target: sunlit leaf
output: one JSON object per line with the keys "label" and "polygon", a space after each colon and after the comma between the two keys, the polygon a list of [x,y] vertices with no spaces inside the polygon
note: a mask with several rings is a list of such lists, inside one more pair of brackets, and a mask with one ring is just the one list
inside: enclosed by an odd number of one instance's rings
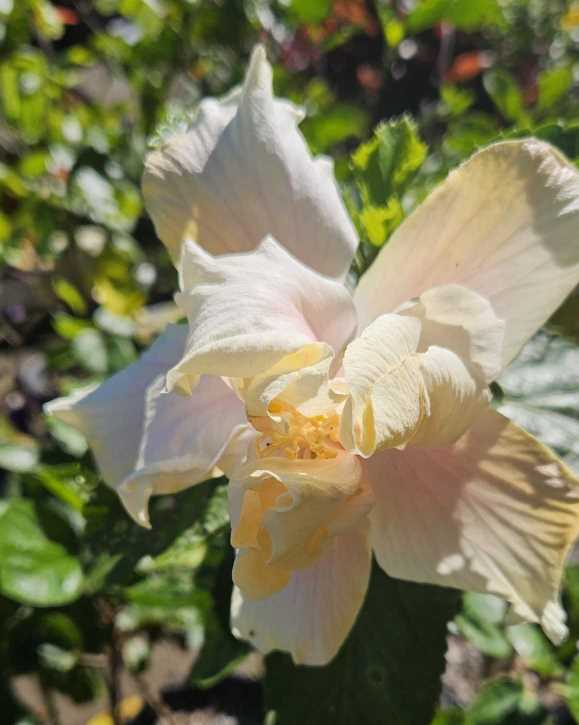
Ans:
{"label": "sunlit leaf", "polygon": [[565,66],[546,70],[541,73],[538,78],[538,109],[543,111],[550,110],[567,92],[573,84],[573,73],[571,67]]}
{"label": "sunlit leaf", "polygon": [[536,625],[528,624],[519,624],[508,629],[507,635],[515,650],[527,665],[531,669],[546,677],[554,677],[560,675],[563,669],[557,658],[553,647]]}
{"label": "sunlit leaf", "polygon": [[300,22],[308,24],[314,24],[322,22],[328,14],[331,6],[330,0],[291,0],[291,9],[293,13]]}
{"label": "sunlit leaf", "polygon": [[88,372],[99,373],[103,373],[107,371],[108,364],[106,347],[105,342],[101,333],[94,329],[87,329],[75,336],[73,340],[73,350],[78,360]]}
{"label": "sunlit leaf", "polygon": [[354,176],[360,195],[361,209],[353,213],[365,240],[377,247],[381,246],[403,219],[404,215],[400,198],[424,161],[427,149],[424,143],[419,138],[415,124],[406,116],[394,121],[378,125],[371,140],[360,145],[351,158]]}
{"label": "sunlit leaf", "polygon": [[0,510],[0,591],[5,595],[23,603],[38,606],[52,606],[71,602],[79,596],[83,581],[82,571],[79,562],[67,552],[63,546],[48,539],[43,531],[37,514],[32,503],[22,499],[13,499],[2,503]]}
{"label": "sunlit leaf", "polygon": [[467,721],[468,725],[497,725],[497,723],[506,722],[509,716],[518,710],[523,698],[523,688],[521,683],[508,677],[501,677],[485,685],[469,709]]}
{"label": "sunlit leaf", "polygon": [[526,122],[526,115],[523,102],[523,97],[515,79],[506,70],[500,69],[493,69],[485,74],[483,82],[486,90],[494,102],[501,114],[508,120],[522,123]]}
{"label": "sunlit leaf", "polygon": [[28,444],[15,443],[0,443],[0,468],[15,472],[23,472],[31,470],[36,466],[39,456],[38,448],[34,443]]}
{"label": "sunlit leaf", "polygon": [[473,30],[487,26],[503,26],[504,20],[501,6],[498,0],[459,0],[420,0],[408,16],[407,21],[409,28],[414,32],[418,32],[442,21],[446,21],[464,30]]}

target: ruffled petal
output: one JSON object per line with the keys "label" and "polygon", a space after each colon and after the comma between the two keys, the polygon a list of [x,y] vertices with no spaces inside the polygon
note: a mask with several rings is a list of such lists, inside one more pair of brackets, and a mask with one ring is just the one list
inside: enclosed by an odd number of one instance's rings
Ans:
{"label": "ruffled petal", "polygon": [[[254,463],[263,466],[252,472],[243,484],[250,490],[262,492],[271,497],[264,509],[260,524],[267,532],[269,540],[269,561],[280,563],[292,568],[313,541],[320,546],[331,533],[334,521],[342,517],[347,503],[351,502],[356,508],[361,518],[368,512],[368,506],[360,508],[359,502],[362,497],[361,467],[356,457],[347,453],[342,453],[332,459],[296,460],[277,458],[264,458]],[[318,554],[313,547],[311,551],[312,557]],[[321,529],[323,536],[318,538]],[[268,493],[273,488],[273,495]]]}
{"label": "ruffled petal", "polygon": [[88,439],[105,482],[117,491],[132,517],[142,525],[149,525],[147,506],[152,494],[172,493],[207,479],[230,443],[246,424],[243,406],[231,389],[218,377],[204,377],[190,398],[163,392],[167,370],[179,360],[184,348],[187,330],[185,326],[171,326],[138,361],[97,387],[47,404],[45,411],[80,429]]}
{"label": "ruffled petal", "polygon": [[404,304],[397,313],[413,317],[421,321],[421,333],[418,348],[420,354],[420,367],[426,387],[430,404],[430,414],[424,418],[408,445],[446,446],[454,443],[471,425],[474,420],[489,403],[490,397],[488,385],[500,371],[504,333],[504,323],[496,317],[489,302],[476,293],[458,285],[445,285],[428,290],[415,301]]}
{"label": "ruffled petal", "polygon": [[362,335],[347,346],[343,361],[344,376],[349,387],[350,397],[343,410],[341,421],[341,439],[346,448],[357,451],[364,456],[372,455],[376,449],[401,445],[411,438],[423,417],[428,414],[428,401],[417,352],[420,336],[421,325],[418,319],[391,314],[381,316],[363,331]]}
{"label": "ruffled petal", "polygon": [[220,101],[206,100],[201,103],[197,118],[188,132],[173,136],[162,147],[147,157],[143,186],[146,203],[160,237],[178,262],[182,240],[190,238],[213,254],[250,251],[267,235],[271,235],[307,266],[329,276],[343,278],[348,271],[357,245],[357,235],[343,205],[333,174],[332,164],[326,159],[313,160],[297,125],[302,119],[302,113],[289,102],[274,99],[272,92],[272,71],[262,47],[258,46],[253,52],[243,88]]}
{"label": "ruffled petal", "polygon": [[490,402],[490,394],[486,387],[481,388],[472,376],[466,366],[456,354],[445,348],[431,346],[428,351],[419,356],[419,367],[428,398],[428,413],[421,418],[412,437],[407,441],[407,445],[435,447],[450,445],[460,438],[470,427],[478,415],[484,411]]}
{"label": "ruffled petal", "polygon": [[579,281],[579,245],[576,238],[579,221],[579,173],[555,148],[535,139],[497,143],[479,152],[453,172],[398,229],[358,285],[355,298],[362,329],[380,314],[393,311],[406,300],[419,295],[434,286],[457,283],[476,291],[490,302],[497,317],[506,323],[502,362],[504,366],[514,358],[525,342],[551,315]]}
{"label": "ruffled petal", "polygon": [[340,350],[352,335],[356,324],[352,297],[342,283],[326,278],[300,263],[271,238],[266,238],[255,251],[245,254],[213,257],[192,242],[185,245],[181,263],[181,292],[176,299],[188,318],[190,331],[183,360],[170,372],[167,381],[170,390],[173,386],[189,393],[202,373],[239,378],[252,377],[266,371],[285,357],[304,349],[310,365]]}
{"label": "ruffled petal", "polygon": [[380,566],[390,575],[404,579],[500,595],[512,603],[516,615],[528,621],[540,623],[549,637],[558,644],[566,635],[565,616],[559,602],[559,593],[565,557],[579,530],[579,483],[566,466],[534,438],[491,409],[478,418],[473,428],[452,447],[444,449],[408,449],[404,451],[384,451],[366,463],[366,471],[374,490],[376,504],[370,515],[372,545]]}
{"label": "ruffled petal", "polygon": [[264,654],[276,650],[288,651],[296,664],[325,665],[335,656],[351,629],[364,600],[370,575],[371,556],[366,525],[360,525],[342,535],[335,536],[312,566],[294,572],[288,584],[280,591],[265,599],[253,600],[245,599],[238,587],[234,590],[231,615],[233,633],[239,638],[248,640]]}
{"label": "ruffled petal", "polygon": [[421,332],[418,347],[418,352],[426,352],[430,346],[443,347],[455,353],[465,365],[474,379],[484,385],[493,381],[500,372],[504,339],[505,323],[497,317],[488,301],[475,292],[459,285],[449,284],[427,290],[417,300],[406,303],[397,311],[398,314],[418,318],[421,323]]}

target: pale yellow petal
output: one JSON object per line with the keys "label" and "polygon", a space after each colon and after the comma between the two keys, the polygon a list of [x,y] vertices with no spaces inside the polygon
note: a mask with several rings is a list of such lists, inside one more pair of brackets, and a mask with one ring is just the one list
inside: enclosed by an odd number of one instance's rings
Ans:
{"label": "pale yellow petal", "polygon": [[371,513],[373,547],[379,563],[388,574],[410,580],[497,594],[510,601],[516,614],[527,621],[540,623],[549,637],[557,643],[565,637],[564,615],[559,599],[564,560],[579,531],[579,482],[566,466],[531,436],[491,409],[479,416],[471,430],[451,448],[391,450],[382,452],[366,463],[366,473],[371,481],[377,503]]}
{"label": "pale yellow petal", "polygon": [[360,525],[342,535],[332,538],[320,557],[311,567],[294,572],[287,586],[272,596],[262,599],[246,599],[238,588],[234,590],[231,613],[232,628],[236,637],[248,640],[263,654],[279,649],[290,653],[295,663],[320,666],[326,664],[335,656],[350,630],[363,603],[369,580],[371,559],[366,525]]}
{"label": "pale yellow petal", "polygon": [[446,446],[453,443],[470,428],[476,418],[489,406],[490,394],[486,386],[481,387],[471,375],[465,364],[456,354],[445,348],[431,346],[428,351],[419,355],[420,370],[428,398],[428,413],[421,418],[412,437],[408,442],[408,446]]}
{"label": "pale yellow petal", "polygon": [[[315,559],[325,538],[334,524],[338,527],[348,516],[347,506],[352,505],[352,519],[362,519],[368,512],[370,504],[367,498],[363,499],[366,505],[359,505],[365,484],[361,479],[361,467],[356,457],[347,453],[342,453],[332,459],[296,460],[273,458],[257,460],[253,466],[261,464],[261,468],[245,472],[243,487],[259,492],[272,488],[272,481],[278,482],[274,496],[263,509],[263,515],[259,523],[268,532],[271,549],[269,561],[278,563],[290,569],[299,568]],[[240,485],[232,481],[231,487]],[[320,539],[320,530],[325,534]]]}
{"label": "pale yellow petal", "polygon": [[497,317],[506,323],[502,363],[508,364],[526,341],[557,308],[579,281],[579,172],[555,148],[535,139],[496,143],[479,152],[453,172],[398,229],[361,280],[355,295],[361,329],[383,313],[391,312],[404,302],[438,285],[459,284],[477,292],[490,302]]}
{"label": "pale yellow petal", "polygon": [[498,319],[490,303],[479,294],[459,285],[450,284],[432,288],[423,293],[416,301],[405,303],[397,312],[402,315],[408,315],[419,319],[421,323],[421,334],[418,348],[419,352],[426,352],[430,346],[444,347],[455,353],[465,365],[474,379],[487,384],[494,380],[501,368],[502,352],[504,340],[504,322]]}
{"label": "pale yellow petal", "polygon": [[401,444],[410,439],[422,419],[428,412],[428,401],[417,352],[421,328],[420,321],[410,316],[382,315],[364,330],[361,336],[347,346],[343,362],[344,375],[349,387],[350,397],[343,410],[341,422],[341,439],[346,448],[357,451],[364,456],[372,455],[376,449],[386,446],[393,447]]}

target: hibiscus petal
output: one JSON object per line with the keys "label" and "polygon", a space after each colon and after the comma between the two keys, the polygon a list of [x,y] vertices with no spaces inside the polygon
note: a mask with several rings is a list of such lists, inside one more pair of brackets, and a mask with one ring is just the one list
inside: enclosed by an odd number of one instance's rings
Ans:
{"label": "hibiscus petal", "polygon": [[376,449],[385,446],[397,446],[409,439],[428,410],[428,403],[417,350],[420,338],[421,324],[416,318],[392,314],[381,316],[363,331],[362,335],[347,346],[343,362],[344,374],[350,390],[350,397],[343,410],[341,422],[341,437],[345,448],[358,451],[363,456],[372,455]]}
{"label": "hibiscus petal", "polygon": [[565,637],[564,613],[559,603],[559,591],[564,560],[579,530],[579,483],[568,468],[534,438],[489,408],[477,421],[473,428],[452,447],[445,449],[408,449],[404,451],[385,451],[367,462],[367,474],[374,490],[376,504],[370,516],[372,545],[379,563],[388,574],[404,579],[497,594],[510,601],[517,615],[528,621],[540,622],[548,636],[556,643]]}
{"label": "hibiscus petal", "polygon": [[408,442],[408,446],[433,446],[438,447],[452,444],[470,427],[476,418],[489,405],[490,395],[486,387],[481,389],[461,359],[455,354],[445,348],[431,346],[426,353],[419,355],[420,369],[428,397],[429,411],[420,421],[415,433]]}
{"label": "hibiscus petal", "polygon": [[382,313],[395,310],[401,303],[437,285],[459,283],[479,293],[491,303],[496,315],[506,323],[503,365],[511,361],[525,342],[557,308],[579,281],[579,246],[576,241],[579,222],[579,173],[555,148],[535,139],[497,143],[479,152],[453,172],[399,228],[360,282],[355,297],[362,328]]}
{"label": "hibiscus petal", "polygon": [[94,389],[53,401],[46,406],[46,411],[81,430],[88,439],[103,477],[107,484],[117,490],[129,512],[138,523],[148,526],[147,503],[152,494],[172,493],[207,479],[237,431],[241,430],[246,420],[242,404],[231,390],[220,378],[204,377],[191,398],[163,392],[166,371],[180,358],[185,344],[186,330],[185,326],[171,326],[138,361]]}
{"label": "hibiscus petal", "polygon": [[266,238],[253,253],[213,257],[192,242],[185,245],[181,265],[181,284],[183,291],[176,300],[188,316],[190,331],[183,360],[170,373],[167,380],[169,389],[175,386],[188,393],[203,373],[235,377],[252,377],[268,369],[290,354],[309,347],[309,365],[314,363],[340,349],[352,335],[356,324],[352,297],[342,283],[326,278],[300,263],[271,238]]}
{"label": "hibiscus petal", "polygon": [[396,313],[415,317],[421,321],[421,332],[418,351],[425,352],[431,346],[445,347],[455,353],[467,367],[473,378],[487,384],[495,379],[501,368],[505,323],[498,319],[488,301],[475,292],[459,285],[444,285],[427,290],[417,300],[404,304]]}
{"label": "hibiscus petal", "polygon": [[429,415],[424,417],[417,431],[408,444],[413,445],[442,446],[454,443],[471,425],[475,418],[489,403],[488,383],[492,381],[500,369],[505,324],[496,317],[489,302],[476,293],[458,285],[445,285],[427,290],[417,300],[406,303],[397,311],[401,315],[414,317],[422,323],[418,350],[420,354],[420,368],[428,394],[430,409]]}
{"label": "hibiscus petal", "polygon": [[289,583],[285,588],[268,598],[259,600],[246,600],[238,588],[234,590],[231,616],[233,633],[239,638],[248,640],[264,654],[276,649],[289,652],[296,664],[325,665],[334,657],[351,629],[364,600],[369,581],[371,557],[366,526],[360,526],[332,539],[322,555],[311,567],[294,572]]}
{"label": "hibiscus petal", "polygon": [[[292,568],[302,565],[295,562],[308,559],[302,552],[315,542],[320,543],[318,535],[321,529],[326,537],[331,533],[333,522],[346,516],[348,504],[351,504],[360,519],[368,513],[369,505],[360,505],[360,501],[368,501],[363,495],[361,480],[361,468],[357,458],[351,454],[343,453],[332,459],[296,460],[276,458],[257,460],[256,464],[262,463],[263,469],[252,472],[249,485],[259,487],[261,482],[267,486],[272,478],[281,484],[282,490],[264,513],[262,526],[268,533],[271,544],[270,561],[281,563]],[[318,553],[312,549],[307,551],[313,557]]]}
{"label": "hibiscus petal", "polygon": [[258,46],[253,53],[242,91],[231,94],[221,101],[207,100],[201,103],[198,116],[189,131],[170,138],[165,145],[147,157],[143,189],[148,210],[153,218],[158,234],[178,261],[182,240],[191,238],[213,254],[250,251],[269,233],[298,258],[313,269],[332,277],[343,277],[349,269],[357,244],[357,236],[343,204],[334,178],[332,164],[326,159],[313,160],[297,125],[302,118],[302,113],[287,101],[275,100],[272,94],[272,72],[263,48]]}

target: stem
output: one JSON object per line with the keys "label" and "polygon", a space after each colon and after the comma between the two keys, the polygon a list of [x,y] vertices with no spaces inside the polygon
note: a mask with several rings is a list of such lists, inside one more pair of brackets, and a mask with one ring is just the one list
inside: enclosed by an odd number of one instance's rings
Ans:
{"label": "stem", "polygon": [[47,720],[50,725],[61,725],[61,723],[52,690],[48,687],[40,675],[38,679]]}
{"label": "stem", "polygon": [[111,717],[114,725],[122,725],[118,709],[119,703],[122,697],[120,683],[120,674],[122,666],[122,660],[117,645],[115,632],[113,631],[111,642],[108,652],[108,670],[105,678],[107,683],[107,689],[108,693]]}
{"label": "stem", "polygon": [[119,703],[122,698],[120,682],[120,676],[122,668],[122,658],[119,639],[119,634],[116,629],[115,622],[115,611],[113,606],[107,599],[102,598],[97,601],[97,606],[102,623],[110,630],[110,639],[109,646],[106,653],[106,660],[107,666],[104,673],[104,677],[107,689],[111,719],[114,725],[122,725],[118,709]]}

